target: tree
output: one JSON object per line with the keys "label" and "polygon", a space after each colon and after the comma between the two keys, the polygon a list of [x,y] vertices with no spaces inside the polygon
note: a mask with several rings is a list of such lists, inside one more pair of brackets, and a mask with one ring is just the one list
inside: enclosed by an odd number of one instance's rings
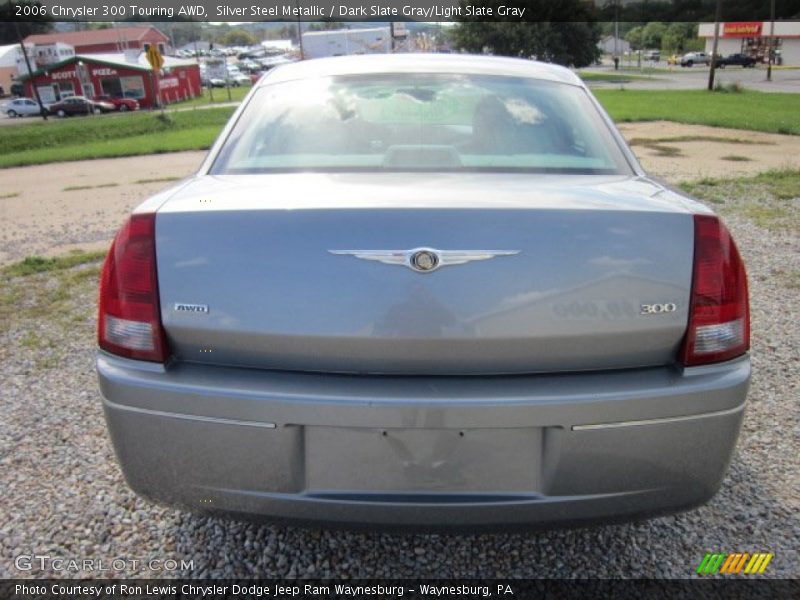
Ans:
{"label": "tree", "polygon": [[667,53],[680,53],[689,50],[689,41],[697,38],[697,23],[674,22],[670,24],[667,28],[662,37],[661,46],[662,50]]}
{"label": "tree", "polygon": [[230,46],[248,46],[256,44],[258,41],[253,34],[248,31],[241,29],[231,29],[231,30],[222,35],[220,39],[220,43]]}
{"label": "tree", "polygon": [[642,29],[642,44],[645,49],[660,49],[662,45],[662,40],[663,36],[667,30],[667,26],[663,23],[659,22],[649,22]]}
{"label": "tree", "polygon": [[639,50],[643,49],[643,27],[639,26],[633,28],[628,31],[624,38],[630,45],[632,50]]}
{"label": "tree", "polygon": [[340,22],[330,21],[326,21],[319,23],[310,23],[307,29],[309,31],[325,31],[338,30],[346,28],[344,23]]}
{"label": "tree", "polygon": [[[537,17],[537,22],[497,21],[486,20],[487,16],[459,17],[460,22],[450,32],[451,43],[456,47],[474,53],[486,52],[497,55],[536,59],[549,62],[579,67],[593,63],[599,55],[598,43],[600,35],[600,28],[593,18],[590,8],[583,0],[524,0],[514,3],[514,8],[526,8],[525,14]],[[477,1],[471,0],[462,3],[462,15],[467,4],[492,9],[492,16],[498,16],[498,8],[504,3],[493,0]]]}
{"label": "tree", "polygon": [[298,30],[297,25],[293,24],[285,25],[278,30],[278,34],[277,39],[290,39],[294,41],[298,41]]}

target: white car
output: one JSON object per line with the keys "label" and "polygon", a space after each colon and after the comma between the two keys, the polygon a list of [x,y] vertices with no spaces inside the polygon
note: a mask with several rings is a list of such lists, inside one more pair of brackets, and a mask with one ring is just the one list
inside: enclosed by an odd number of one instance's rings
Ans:
{"label": "white car", "polygon": [[684,55],[680,60],[680,66],[685,67],[691,67],[695,64],[699,64],[710,65],[711,59],[710,55],[703,52],[691,52]]}
{"label": "white car", "polygon": [[250,76],[244,74],[240,72],[234,74],[230,74],[229,78],[232,85],[237,86],[244,85],[248,85],[252,84]]}
{"label": "white car", "polygon": [[[10,118],[27,116],[31,115],[38,116],[41,111],[38,103],[30,98],[15,98],[3,106],[3,110]],[[48,111],[48,106],[44,105],[45,111]]]}

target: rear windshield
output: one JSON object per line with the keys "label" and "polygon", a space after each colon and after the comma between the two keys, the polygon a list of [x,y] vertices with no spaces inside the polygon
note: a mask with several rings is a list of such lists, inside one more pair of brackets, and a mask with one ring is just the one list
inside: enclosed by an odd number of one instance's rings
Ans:
{"label": "rear windshield", "polygon": [[256,91],[226,141],[211,170],[216,174],[257,173],[276,171],[450,170],[528,171],[550,173],[609,174],[630,173],[630,168],[601,116],[583,89],[570,85],[526,78],[445,74],[372,74],[308,79],[268,85]]}

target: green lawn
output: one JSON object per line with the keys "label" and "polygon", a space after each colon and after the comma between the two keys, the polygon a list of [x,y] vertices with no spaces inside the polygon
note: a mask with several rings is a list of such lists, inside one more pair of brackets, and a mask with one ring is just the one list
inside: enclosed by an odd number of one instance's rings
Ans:
{"label": "green lawn", "polygon": [[752,91],[744,91],[736,93],[710,92],[703,90],[621,90],[599,89],[593,92],[615,121],[619,122],[663,120],[767,132],[800,135],[800,94],[784,93],[767,93]]}
{"label": "green lawn", "polygon": [[[51,119],[46,123],[40,121],[3,127],[0,148],[0,168],[63,161],[149,154],[177,151],[208,149],[233,111],[233,106],[171,112],[162,118],[158,112],[146,111],[122,115],[72,118],[63,120]],[[617,122],[664,120],[759,131],[800,135],[800,94],[743,91],[738,93],[708,92],[700,90],[629,90],[601,89],[593,92]],[[215,99],[227,100],[226,90],[214,90]],[[232,91],[244,95],[248,88],[239,88]],[[205,100],[192,101],[205,105]]]}
{"label": "green lawn", "polygon": [[0,168],[63,161],[148,154],[186,150],[206,149],[210,146],[234,110],[231,106],[169,113],[163,119],[158,112],[140,112],[122,115],[93,117],[79,117],[3,127],[0,148]]}
{"label": "green lawn", "polygon": [[251,90],[251,86],[232,87],[230,89],[231,99],[228,98],[228,92],[226,88],[214,88],[211,92],[205,87],[201,96],[182,102],[170,104],[168,109],[198,106],[206,106],[212,104],[232,102],[240,102],[247,94]]}

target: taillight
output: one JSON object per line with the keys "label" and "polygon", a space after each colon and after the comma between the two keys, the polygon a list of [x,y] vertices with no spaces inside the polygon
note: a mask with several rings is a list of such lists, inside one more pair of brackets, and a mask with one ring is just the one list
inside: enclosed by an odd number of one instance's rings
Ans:
{"label": "taillight", "polygon": [[737,248],[729,232],[716,216],[694,215],[695,237],[694,268],[688,330],[681,353],[681,362],[688,367],[727,360],[745,353],[749,348],[750,331],[748,293],[745,269]]}
{"label": "taillight", "polygon": [[118,233],[106,258],[100,280],[98,324],[98,342],[100,347],[108,352],[130,358],[164,363],[169,355],[167,340],[161,323],[157,279],[155,247],[155,213],[133,214]]}

